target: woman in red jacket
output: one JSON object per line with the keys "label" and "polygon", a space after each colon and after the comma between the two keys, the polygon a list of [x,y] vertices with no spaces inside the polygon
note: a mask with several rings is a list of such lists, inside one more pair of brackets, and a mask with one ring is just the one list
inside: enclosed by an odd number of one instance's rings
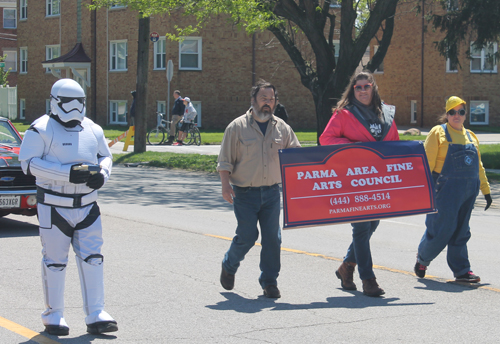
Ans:
{"label": "woman in red jacket", "polygon": [[[354,75],[337,105],[329,122],[320,138],[320,145],[344,144],[358,142],[387,141],[394,141],[399,140],[397,128],[394,122],[395,107],[383,103],[378,92],[378,87],[371,73],[363,71]],[[385,293],[378,285],[374,274],[369,240],[379,224],[379,220],[371,221],[352,223],[353,239],[342,264],[336,272],[336,276],[340,279],[342,288],[348,290],[356,290],[356,286],[352,279],[356,264],[363,284],[363,294],[370,296],[379,296]]]}

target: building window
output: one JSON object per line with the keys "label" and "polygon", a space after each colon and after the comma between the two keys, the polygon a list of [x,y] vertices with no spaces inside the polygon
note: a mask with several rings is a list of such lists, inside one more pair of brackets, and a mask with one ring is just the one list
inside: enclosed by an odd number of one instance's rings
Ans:
{"label": "building window", "polygon": [[166,39],[167,38],[163,37],[158,40],[158,41],[154,43],[154,69],[165,69],[166,67]]}
{"label": "building window", "polygon": [[339,57],[340,49],[340,41],[338,40],[333,40],[333,43],[335,51],[335,61],[337,65]]}
{"label": "building window", "polygon": [[179,43],[179,58],[180,62],[179,69],[182,70],[202,70],[202,37],[184,37]]}
{"label": "building window", "polygon": [[24,48],[20,48],[20,73],[27,73],[28,71],[28,52],[27,47],[22,47]]}
{"label": "building window", "polygon": [[10,69],[10,72],[17,72],[17,51],[15,50],[10,50],[4,49],[3,53],[6,55],[5,61],[5,66],[4,70],[6,71]]}
{"label": "building window", "polygon": [[46,0],[46,16],[59,16],[60,14],[60,0]]}
{"label": "building window", "polygon": [[411,123],[416,123],[417,121],[417,102],[416,100],[412,100],[411,103]]}
{"label": "building window", "polygon": [[[166,113],[166,102],[164,101],[157,101],[157,109],[156,111],[165,115]],[[166,119],[166,117],[163,118]]]}
{"label": "building window", "polygon": [[497,62],[494,54],[496,54],[498,49],[498,45],[495,41],[495,43],[488,43],[487,46],[480,50],[474,47],[473,43],[471,43],[471,62],[470,66],[471,70],[471,73],[475,73],[490,72],[497,73]]}
{"label": "building window", "polygon": [[[51,60],[60,56],[60,46],[58,45],[47,45],[46,48],[46,61]],[[51,72],[50,68],[46,68],[46,72],[49,73]],[[57,70],[57,72],[60,72],[60,70]]]}
{"label": "building window", "polygon": [[449,73],[458,73],[458,67],[457,63],[455,63],[451,62],[450,58],[447,58],[446,63],[446,72]]}
{"label": "building window", "polygon": [[127,41],[110,41],[110,71],[127,71]]}
{"label": "building window", "polygon": [[[383,60],[375,71],[375,73],[383,73],[384,71],[384,63]],[[379,47],[380,46],[376,45],[374,47],[374,54],[376,53]]]}
{"label": "building window", "polygon": [[458,11],[459,9],[459,5],[458,0],[448,0],[447,7],[448,12],[454,11]]}
{"label": "building window", "polygon": [[488,125],[489,123],[489,101],[470,101],[470,124],[473,125]]}
{"label": "building window", "polygon": [[19,112],[19,119],[25,119],[25,99],[20,99]]}
{"label": "building window", "polygon": [[8,29],[15,29],[17,28],[17,24],[16,20],[17,16],[17,9],[5,8],[3,10],[3,28]]}
{"label": "building window", "polygon": [[127,124],[127,101],[110,101],[110,124]]}
{"label": "building window", "polygon": [[112,9],[117,8],[123,8],[127,6],[122,4],[120,4],[117,0],[118,4],[113,4],[109,7]]}
{"label": "building window", "polygon": [[49,114],[51,111],[51,101],[50,99],[46,99],[45,114]]}
{"label": "building window", "polygon": [[27,0],[20,0],[20,20],[23,20],[27,19]]}

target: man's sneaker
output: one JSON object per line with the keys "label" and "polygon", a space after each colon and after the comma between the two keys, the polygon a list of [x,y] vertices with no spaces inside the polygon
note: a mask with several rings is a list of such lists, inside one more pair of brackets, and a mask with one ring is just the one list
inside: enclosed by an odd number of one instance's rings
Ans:
{"label": "man's sneaker", "polygon": [[476,283],[480,282],[480,277],[475,275],[474,275],[472,271],[470,271],[465,274],[460,276],[457,276],[455,281],[457,282],[461,282]]}
{"label": "man's sneaker", "polygon": [[420,278],[424,278],[426,273],[427,266],[420,264],[417,259],[417,261],[415,265],[414,269],[416,276]]}
{"label": "man's sneaker", "polygon": [[173,143],[173,146],[181,146],[185,145],[181,142],[177,142]]}

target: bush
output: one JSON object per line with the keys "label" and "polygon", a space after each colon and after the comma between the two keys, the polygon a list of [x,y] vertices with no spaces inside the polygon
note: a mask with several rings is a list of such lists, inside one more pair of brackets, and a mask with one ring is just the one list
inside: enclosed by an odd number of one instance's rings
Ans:
{"label": "bush", "polygon": [[489,169],[500,169],[500,144],[492,144],[488,145],[480,145],[480,148],[481,158],[484,168]]}

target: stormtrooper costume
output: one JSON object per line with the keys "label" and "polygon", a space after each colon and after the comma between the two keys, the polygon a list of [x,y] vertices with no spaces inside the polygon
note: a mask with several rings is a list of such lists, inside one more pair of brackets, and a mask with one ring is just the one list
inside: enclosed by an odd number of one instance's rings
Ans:
{"label": "stormtrooper costume", "polygon": [[97,204],[97,190],[104,185],[110,175],[112,166],[112,156],[107,144],[101,127],[85,117],[85,94],[80,85],[72,79],[60,79],[53,86],[51,92],[51,112],[35,120],[25,134],[19,155],[24,173],[36,176],[39,226],[42,247],[42,277],[45,303],[47,308],[42,314],[42,319],[46,332],[55,335],[69,335],[69,328],[63,316],[65,279],[69,249],[72,243],[80,278],[87,331],[93,334],[118,331],[117,323],[104,309],[103,257],[101,253],[102,241],[102,228],[99,208]]}

